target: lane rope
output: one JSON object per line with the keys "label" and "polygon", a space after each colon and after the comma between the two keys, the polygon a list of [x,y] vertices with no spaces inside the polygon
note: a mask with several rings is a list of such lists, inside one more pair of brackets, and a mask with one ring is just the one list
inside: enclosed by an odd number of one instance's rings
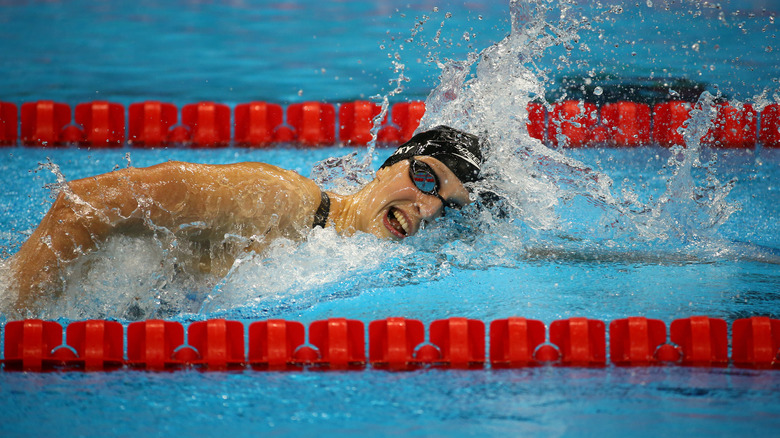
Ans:
{"label": "lane rope", "polygon": [[58,322],[31,319],[7,322],[2,329],[4,337],[3,370],[10,371],[84,370],[98,371],[122,368],[157,370],[196,368],[211,370],[242,369],[275,370],[328,369],[342,370],[367,368],[397,370],[425,368],[467,369],[502,368],[520,368],[538,366],[598,367],[615,366],[661,366],[734,367],[761,369],[780,369],[780,320],[759,316],[735,320],[730,330],[725,320],[706,316],[692,316],[672,321],[668,329],[662,320],[637,317],[618,319],[607,324],[600,320],[578,317],[553,321],[547,327],[542,321],[517,317],[491,321],[486,336],[486,324],[480,320],[457,317],[434,321],[426,328],[420,320],[395,317],[369,322],[367,329],[362,321],[342,318],[313,321],[306,329],[301,322],[274,319],[252,322],[246,326],[240,321],[213,319],[185,324],[176,321],[150,320],[122,324],[116,321],[94,320],[71,322],[64,329]]}
{"label": "lane rope", "polygon": [[[126,111],[123,105],[106,101],[78,103],[73,111],[68,103],[40,100],[21,104],[21,110],[13,103],[0,101],[0,145],[50,147],[73,145],[92,148],[108,148],[129,145],[136,148],[177,146],[204,148],[225,147],[231,145],[246,147],[269,147],[280,144],[315,147],[339,144],[354,146],[367,145],[371,138],[372,119],[380,114],[380,106],[368,100],[338,103],[305,102],[286,105],[259,101],[239,104],[232,108],[222,103],[202,102],[183,105],[180,110],[172,103],[149,101],[131,103]],[[599,107],[590,102],[570,100],[547,105],[533,102],[527,106],[527,125],[529,134],[551,146],[579,147],[600,145],[626,147],[656,144],[666,147],[684,144],[679,128],[684,127],[695,104],[683,101],[662,102],[651,107],[644,103],[623,101],[603,104]],[[749,104],[734,106],[727,102],[718,102],[716,121],[702,140],[704,144],[727,148],[754,148],[758,143],[766,147],[780,147],[780,104],[771,104],[762,108],[760,114]],[[425,112],[424,101],[393,103],[378,132],[378,145],[395,146],[411,138]]]}

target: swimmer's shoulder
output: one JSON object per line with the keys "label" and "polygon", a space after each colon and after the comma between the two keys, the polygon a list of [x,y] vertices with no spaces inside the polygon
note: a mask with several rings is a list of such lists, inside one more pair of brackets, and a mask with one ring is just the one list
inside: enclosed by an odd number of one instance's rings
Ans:
{"label": "swimmer's shoulder", "polygon": [[321,191],[314,181],[292,170],[285,169],[274,165],[260,162],[244,162],[225,164],[205,164],[176,161],[169,161],[152,167],[161,167],[161,171],[165,173],[179,173],[185,175],[189,175],[194,179],[202,178],[212,180],[222,179],[226,182],[231,181],[235,183],[241,182],[250,184],[254,182],[266,187],[298,192],[303,196],[313,196],[319,199]]}
{"label": "swimmer's shoulder", "polygon": [[225,164],[205,164],[171,160],[144,168],[126,168],[110,173],[121,179],[127,177],[131,180],[150,184],[167,181],[171,182],[197,185],[213,183],[219,181],[228,185],[257,183],[269,189],[280,190],[289,190],[300,192],[302,196],[319,198],[320,189],[314,181],[299,174],[297,172],[262,162],[244,162]]}
{"label": "swimmer's shoulder", "polygon": [[317,187],[315,183],[310,179],[301,175],[293,170],[286,169],[270,164],[259,162],[241,162],[239,163],[221,165],[229,172],[233,172],[249,178],[255,178],[272,179],[278,181],[286,181],[290,183],[306,186]]}
{"label": "swimmer's shoulder", "polygon": [[267,175],[271,177],[282,177],[286,179],[313,182],[309,179],[301,175],[294,171],[285,169],[274,165],[260,162],[244,162],[224,164],[205,164],[171,160],[148,167],[140,170],[145,171],[154,171],[180,173],[195,175],[229,175],[234,174],[238,176],[260,176]]}

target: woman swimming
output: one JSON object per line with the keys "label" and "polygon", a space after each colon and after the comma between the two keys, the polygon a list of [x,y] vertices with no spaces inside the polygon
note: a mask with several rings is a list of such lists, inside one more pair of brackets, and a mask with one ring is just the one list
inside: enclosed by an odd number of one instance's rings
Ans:
{"label": "woman swimming", "polygon": [[267,164],[250,162],[222,165],[168,162],[145,168],[129,168],[69,182],[59,195],[37,228],[10,261],[17,293],[16,310],[34,309],[37,298],[60,291],[64,283],[63,268],[116,234],[135,236],[164,233],[197,249],[188,260],[179,260],[179,268],[225,276],[238,256],[251,251],[262,252],[275,238],[302,240],[312,227],[334,227],[339,234],[347,236],[357,232],[369,233],[381,238],[400,240],[417,233],[423,223],[442,215],[445,208],[459,208],[471,202],[466,184],[479,180],[482,157],[478,137],[441,125],[415,136],[396,150],[377,171],[375,179],[350,196],[323,192],[313,181],[296,173]]}

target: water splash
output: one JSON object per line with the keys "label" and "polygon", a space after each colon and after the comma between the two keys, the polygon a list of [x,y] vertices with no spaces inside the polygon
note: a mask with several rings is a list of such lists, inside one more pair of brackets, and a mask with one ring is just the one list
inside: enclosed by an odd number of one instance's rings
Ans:
{"label": "water splash", "polygon": [[[272,315],[283,308],[307,307],[334,296],[341,297],[350,296],[375,287],[398,281],[402,283],[415,280],[406,277],[409,269],[397,270],[416,254],[414,248],[406,244],[396,244],[363,234],[347,239],[338,236],[333,229],[316,228],[312,231],[304,242],[300,243],[278,239],[264,254],[252,254],[239,262],[223,284],[212,290],[200,311],[211,314],[230,312],[237,307],[235,303],[241,303],[241,314]],[[429,273],[416,272],[413,277],[429,279],[434,277]]]}
{"label": "water splash", "polygon": [[[709,238],[715,237],[715,231],[735,212],[739,210],[739,205],[728,201],[727,197],[736,182],[735,177],[722,184],[715,172],[717,154],[705,149],[702,143],[717,116],[716,97],[705,91],[691,113],[691,117],[683,130],[686,147],[673,147],[668,165],[673,170],[667,181],[665,192],[661,195],[655,204],[647,207],[647,212],[632,219],[641,236],[647,239],[676,238],[683,242],[694,242]],[[703,182],[699,182],[695,174],[697,170],[704,170]]]}
{"label": "water splash", "polygon": [[[715,115],[714,97],[705,93],[685,130],[686,147],[674,151],[668,167],[675,169],[668,179],[666,191],[657,201],[641,202],[630,193],[616,193],[610,176],[574,158],[564,148],[552,149],[527,134],[527,104],[535,99],[543,101],[549,80],[537,63],[552,46],[561,46],[570,51],[582,32],[590,31],[592,20],[562,1],[554,12],[547,1],[513,2],[509,5],[512,19],[511,33],[504,39],[478,53],[470,53],[466,59],[441,64],[440,83],[426,100],[427,112],[421,123],[420,131],[443,123],[481,135],[492,145],[486,156],[485,172],[488,176],[487,188],[501,192],[512,212],[511,216],[537,232],[553,232],[564,240],[550,238],[550,233],[541,235],[544,245],[556,245],[568,240],[634,245],[636,240],[674,242],[678,244],[711,236],[739,207],[726,199],[735,181],[720,182],[715,173],[716,154],[702,146],[702,138],[712,126]],[[616,14],[615,10],[607,10],[604,14]]]}

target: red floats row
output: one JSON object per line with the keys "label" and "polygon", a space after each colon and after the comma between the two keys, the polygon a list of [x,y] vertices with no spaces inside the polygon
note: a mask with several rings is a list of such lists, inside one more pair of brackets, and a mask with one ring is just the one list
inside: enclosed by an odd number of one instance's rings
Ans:
{"label": "red floats row", "polygon": [[[289,105],[285,112],[280,105],[264,102],[254,102],[237,105],[234,110],[234,120],[231,128],[231,110],[227,105],[211,102],[203,102],[185,105],[181,110],[181,124],[178,119],[178,109],[173,104],[154,101],[135,103],[129,105],[126,124],[124,108],[121,104],[99,101],[77,104],[73,120],[70,105],[49,101],[23,103],[21,110],[21,136],[17,137],[18,121],[16,104],[0,102],[0,145],[14,145],[20,137],[22,144],[32,146],[53,146],[76,144],[93,147],[119,147],[126,141],[135,147],[154,147],[172,144],[184,144],[199,147],[225,147],[232,141],[241,146],[263,147],[275,143],[296,143],[307,146],[331,145],[336,142],[336,106],[328,103],[308,102]],[[343,144],[364,145],[370,141],[374,118],[380,113],[380,106],[372,102],[358,101],[338,105],[338,137]],[[386,116],[377,135],[382,144],[396,144],[408,140],[417,128],[425,110],[424,102],[405,102],[392,105],[389,121]]]}
{"label": "red floats row", "polygon": [[[528,131],[532,137],[545,141],[554,146],[563,145],[575,147],[603,144],[618,146],[636,146],[649,144],[653,142],[666,147],[685,144],[680,128],[688,122],[693,105],[680,101],[660,103],[651,108],[645,104],[630,102],[618,102],[603,105],[599,110],[594,104],[580,101],[566,101],[551,105],[549,112],[542,104],[534,103],[529,105]],[[716,107],[717,113],[712,126],[702,140],[706,144],[718,147],[735,148],[753,148],[759,140],[765,147],[780,147],[780,104],[769,105],[761,112],[761,128],[758,130],[758,114],[749,103],[738,108],[726,103],[718,103]]]}
{"label": "red floats row", "polygon": [[[343,144],[364,145],[370,141],[374,118],[380,114],[380,106],[367,100],[337,104],[315,102],[294,103],[285,109],[279,104],[260,102],[239,104],[233,110],[231,126],[231,110],[227,105],[210,102],[189,104],[181,107],[181,121],[177,107],[170,103],[151,101],[130,104],[126,124],[124,106],[102,101],[83,103],[76,106],[73,120],[69,105],[50,101],[23,103],[21,110],[21,142],[26,145],[47,146],[78,144],[93,147],[113,147],[123,145],[125,141],[136,147],[152,147],[181,144],[197,147],[219,147],[234,143],[241,146],[263,147],[276,143],[294,143],[306,146],[333,145],[337,139]],[[563,101],[546,108],[541,104],[529,104],[527,127],[530,135],[554,146],[563,145],[574,147],[602,144],[617,146],[639,146],[654,142],[663,146],[685,145],[680,129],[689,121],[692,104],[685,102],[666,102],[653,106],[631,102],[608,103],[599,108],[593,104],[580,101]],[[725,102],[717,104],[715,121],[702,140],[706,144],[720,147],[750,148],[760,141],[765,147],[780,147],[780,104],[767,105],[761,112],[760,130],[758,114],[749,103],[737,108]],[[379,144],[395,145],[411,138],[425,112],[424,102],[403,102],[392,106],[389,116],[384,118],[377,134]],[[17,142],[18,116],[15,104],[0,102],[0,145],[13,145]]]}
{"label": "red floats row", "polygon": [[[181,323],[158,320],[129,323],[126,333],[127,347],[124,351],[124,327],[118,322],[95,320],[71,323],[66,327],[64,344],[62,326],[56,322],[37,320],[12,321],[5,325],[4,367],[8,370],[38,371],[52,369],[108,370],[125,366],[138,369],[159,370],[192,366],[216,370],[249,367],[268,370],[323,369],[362,369],[367,365],[379,369],[405,370],[423,367],[458,368],[484,368],[488,363],[494,368],[515,368],[550,364],[562,366],[607,366],[606,323],[586,318],[573,318],[551,322],[548,330],[541,321],[517,317],[493,321],[489,329],[489,362],[486,358],[485,324],[478,320],[456,317],[432,322],[427,331],[421,321],[403,318],[390,318],[371,322],[368,327],[368,354],[366,358],[365,326],[359,321],[337,317],[309,324],[307,344],[304,325],[296,321],[272,320],[253,322],[248,327],[248,349],[245,349],[245,327],[241,322],[218,319],[191,323],[186,331]],[[730,354],[727,322],[703,315],[672,321],[668,335],[664,321],[639,317],[614,320],[609,325],[609,359],[616,366],[676,365],[715,367],[729,365],[751,368],[780,368],[780,321],[758,316],[733,322]]]}

